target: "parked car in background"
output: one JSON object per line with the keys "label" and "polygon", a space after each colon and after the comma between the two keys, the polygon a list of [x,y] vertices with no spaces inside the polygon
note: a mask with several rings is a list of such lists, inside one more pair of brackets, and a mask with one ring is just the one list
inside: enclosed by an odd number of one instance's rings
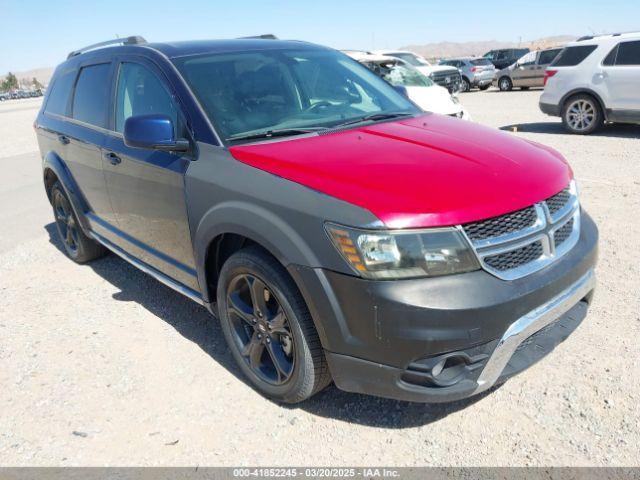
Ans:
{"label": "parked car in background", "polygon": [[[502,383],[540,360],[571,334],[585,317],[594,292],[598,234],[596,225],[581,206],[571,167],[557,151],[498,130],[423,111],[368,69],[333,49],[298,41],[243,39],[148,44],[140,36],[92,45],[74,52],[58,67],[34,125],[42,161],[42,179],[62,250],[77,263],[85,263],[111,252],[216,314],[232,357],[251,385],[268,397],[287,403],[302,402],[332,383],[348,391],[412,401],[447,402],[475,395]],[[573,359],[563,356],[555,360],[559,370]],[[89,355],[84,362],[106,361]]]}
{"label": "parked car in background", "polygon": [[450,66],[457,68],[462,73],[462,91],[469,91],[475,87],[481,90],[485,90],[490,87],[495,75],[496,71],[495,67],[491,61],[485,58],[461,57],[442,60],[438,64]]}
{"label": "parked car in background", "polygon": [[545,70],[557,56],[563,48],[553,48],[549,49],[529,52],[508,67],[497,72],[493,82],[494,86],[498,87],[502,91],[510,91],[514,87],[518,87],[524,90],[534,87],[544,87],[544,74]]}
{"label": "parked car in background", "polygon": [[583,134],[592,133],[606,122],[631,123],[640,124],[640,32],[584,37],[567,45],[546,70],[544,80],[545,88],[539,102],[540,109],[547,114],[561,117],[565,127],[570,133]]}
{"label": "parked car in background", "polygon": [[530,52],[530,48],[510,48],[506,49],[500,49],[492,50],[484,54],[483,57],[490,60],[498,70],[503,69],[514,63],[525,54]]}
{"label": "parked car in background", "polygon": [[470,120],[470,115],[460,104],[458,98],[443,87],[437,85],[427,76],[405,61],[398,58],[372,54],[363,54],[362,52],[346,51],[348,55],[357,60],[393,86],[398,87],[406,94],[408,98],[425,111],[452,116],[463,119]]}
{"label": "parked car in background", "polygon": [[455,93],[460,91],[462,87],[462,79],[460,71],[456,68],[442,65],[433,65],[422,57],[412,52],[395,50],[378,50],[371,53],[398,58],[408,63],[420,71],[427,76],[437,84],[446,88],[451,93]]}
{"label": "parked car in background", "polygon": [[10,97],[8,93],[0,93],[0,101],[4,101],[9,100]]}

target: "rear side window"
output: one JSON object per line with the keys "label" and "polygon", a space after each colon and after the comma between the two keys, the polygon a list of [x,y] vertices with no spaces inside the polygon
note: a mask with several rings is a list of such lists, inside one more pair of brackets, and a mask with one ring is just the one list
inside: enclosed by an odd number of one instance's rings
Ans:
{"label": "rear side window", "polygon": [[46,112],[61,115],[67,115],[68,102],[70,94],[76,74],[75,69],[62,74],[56,78],[50,91],[45,109]]}
{"label": "rear side window", "polygon": [[564,48],[560,54],[556,58],[551,65],[556,67],[573,66],[577,66],[591,54],[597,47],[596,45],[587,45],[583,46],[573,46]]}
{"label": "rear side window", "polygon": [[470,61],[471,64],[475,66],[492,65],[491,61],[489,59],[485,58],[480,58],[482,59],[475,59]]}
{"label": "rear side window", "polygon": [[106,127],[109,91],[109,76],[110,64],[101,64],[84,67],[80,71],[78,79],[76,84],[73,105],[73,118],[80,121],[99,127]]}
{"label": "rear side window", "polygon": [[559,49],[555,49],[553,50],[541,51],[540,56],[538,62],[539,65],[546,65],[551,63],[555,58],[561,50]]}
{"label": "rear side window", "polygon": [[618,51],[615,63],[616,65],[639,66],[640,64],[640,41],[634,41],[630,42],[626,42],[620,43],[618,47]]}

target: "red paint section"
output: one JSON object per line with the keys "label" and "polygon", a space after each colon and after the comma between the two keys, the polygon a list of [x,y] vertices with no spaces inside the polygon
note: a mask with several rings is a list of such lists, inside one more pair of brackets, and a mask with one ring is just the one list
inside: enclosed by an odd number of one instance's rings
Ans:
{"label": "red paint section", "polygon": [[523,208],[554,195],[568,184],[573,174],[563,157],[551,148],[517,138],[513,135],[465,121],[433,114],[405,120],[385,123],[324,135],[251,145],[231,147],[231,154],[239,161],[369,210],[391,228],[411,228],[455,225],[497,216]]}

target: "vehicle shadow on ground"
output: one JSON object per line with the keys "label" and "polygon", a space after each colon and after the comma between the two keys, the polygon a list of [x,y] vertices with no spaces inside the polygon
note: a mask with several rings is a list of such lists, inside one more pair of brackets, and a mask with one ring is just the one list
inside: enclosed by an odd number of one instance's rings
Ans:
{"label": "vehicle shadow on ground", "polygon": [[[557,134],[572,135],[565,130],[561,122],[538,122],[514,124],[498,127],[502,130],[511,132],[515,128],[517,128],[517,132],[522,133]],[[603,137],[626,138],[640,138],[640,126],[627,124],[609,124],[604,126],[597,131],[587,136],[590,137]]]}
{"label": "vehicle shadow on ground", "polygon": [[[183,337],[196,344],[208,355],[244,383],[248,384],[228,349],[218,320],[204,308],[132,266],[113,253],[86,265],[119,290],[113,294],[114,300],[137,303],[171,326]],[[277,403],[281,407],[291,411],[302,410],[311,414],[351,423],[384,428],[399,429],[421,426],[435,422],[484,398],[491,390],[470,399],[444,404],[423,404],[397,401],[341,391],[332,385],[302,404],[292,405]],[[51,223],[45,226],[51,244],[64,254],[64,248],[58,237],[55,224]]]}

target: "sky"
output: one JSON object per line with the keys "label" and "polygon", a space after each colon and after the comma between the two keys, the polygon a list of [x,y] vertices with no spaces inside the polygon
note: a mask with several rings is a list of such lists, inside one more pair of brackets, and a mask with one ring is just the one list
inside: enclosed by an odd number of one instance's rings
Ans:
{"label": "sky", "polygon": [[0,0],[0,75],[10,71],[20,71],[58,65],[70,50],[120,36],[141,35],[151,42],[215,38],[228,38],[274,32],[279,38],[304,40],[341,49],[397,48],[404,45],[448,41],[457,42],[486,40],[523,41],[554,35],[580,35],[621,31],[640,30],[640,0],[514,0],[510,1],[430,0],[326,0],[311,2],[300,0],[234,0],[184,0],[165,2],[158,0],[112,0],[105,2],[97,0],[31,0],[27,2],[12,0]]}

